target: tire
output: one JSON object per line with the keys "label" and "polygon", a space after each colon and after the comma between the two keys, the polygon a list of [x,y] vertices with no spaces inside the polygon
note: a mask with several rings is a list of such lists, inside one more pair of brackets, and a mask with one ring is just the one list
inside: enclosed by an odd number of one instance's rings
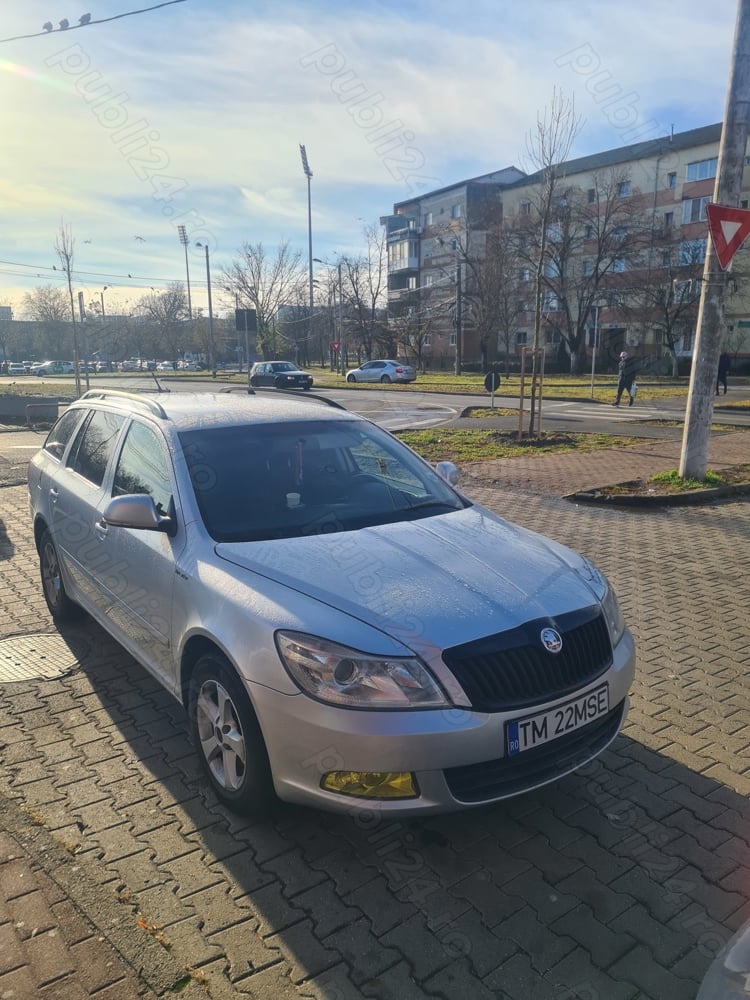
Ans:
{"label": "tire", "polygon": [[390,376],[386,375],[382,375],[379,381],[383,384],[390,384],[392,380],[391,380]]}
{"label": "tire", "polygon": [[356,383],[356,377],[351,374],[347,376],[346,381],[349,383]]}
{"label": "tire", "polygon": [[234,812],[243,815],[260,815],[266,812],[273,799],[273,786],[267,752],[261,731],[248,696],[234,670],[219,652],[210,652],[199,658],[191,680],[188,707],[190,730],[205,773],[218,798]]}
{"label": "tire", "polygon": [[39,552],[39,561],[42,589],[48,609],[53,620],[57,624],[67,624],[78,620],[83,616],[83,611],[80,606],[70,599],[64,587],[57,550],[49,530],[45,529],[40,541]]}

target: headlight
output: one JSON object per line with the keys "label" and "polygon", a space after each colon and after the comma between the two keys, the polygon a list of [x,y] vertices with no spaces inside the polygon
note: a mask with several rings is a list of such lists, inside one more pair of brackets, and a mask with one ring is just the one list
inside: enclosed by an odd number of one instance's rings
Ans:
{"label": "headlight", "polygon": [[283,663],[292,678],[304,692],[324,702],[351,708],[389,709],[429,708],[444,707],[450,703],[435,679],[417,658],[386,658],[374,656],[309,635],[292,632],[279,632],[276,636],[277,647]]}
{"label": "headlight", "polygon": [[620,610],[619,604],[611,584],[607,583],[607,589],[602,601],[602,605],[607,623],[609,627],[613,649],[622,637],[625,627],[625,623]]}

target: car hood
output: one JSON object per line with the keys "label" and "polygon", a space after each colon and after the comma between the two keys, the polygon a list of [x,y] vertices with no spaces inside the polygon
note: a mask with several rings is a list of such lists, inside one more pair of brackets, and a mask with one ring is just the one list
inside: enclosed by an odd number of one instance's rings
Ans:
{"label": "car hood", "polygon": [[543,615],[558,615],[593,604],[602,596],[601,577],[595,577],[590,565],[577,554],[545,538],[511,524],[480,507],[474,506],[448,514],[359,530],[272,541],[218,544],[215,551],[222,559],[302,593],[364,621],[416,649],[426,643],[441,649],[510,628]]}

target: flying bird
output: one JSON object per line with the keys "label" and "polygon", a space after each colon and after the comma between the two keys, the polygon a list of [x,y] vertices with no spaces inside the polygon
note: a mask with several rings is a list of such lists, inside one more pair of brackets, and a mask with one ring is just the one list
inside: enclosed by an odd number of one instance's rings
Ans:
{"label": "flying bird", "polygon": [[92,242],[91,238],[83,241],[85,245],[86,244],[91,244]]}
{"label": "flying bird", "polygon": [[43,23],[43,30],[48,32],[53,30],[53,25],[50,21]]}
{"label": "flying bird", "polygon": [[146,241],[145,238],[141,237],[142,236],[135,235],[133,238],[137,241],[141,242],[145,242]]}
{"label": "flying bird", "polygon": [[91,15],[92,14],[88,13],[83,15],[79,18],[79,24],[84,25],[88,24],[91,20]]}

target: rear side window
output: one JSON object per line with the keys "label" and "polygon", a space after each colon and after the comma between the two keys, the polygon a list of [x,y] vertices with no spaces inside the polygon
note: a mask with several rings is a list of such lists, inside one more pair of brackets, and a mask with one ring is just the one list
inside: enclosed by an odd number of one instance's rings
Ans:
{"label": "rear side window", "polygon": [[68,467],[96,486],[102,486],[107,467],[114,451],[119,432],[124,422],[123,416],[105,411],[95,410],[86,424],[81,430],[69,454]]}
{"label": "rear side window", "polygon": [[136,494],[144,494],[150,496],[161,514],[168,515],[171,505],[171,485],[167,462],[159,437],[153,429],[134,420],[129,428],[117,466],[113,486],[113,495]]}
{"label": "rear side window", "polygon": [[69,440],[71,439],[82,418],[88,411],[80,409],[67,410],[56,423],[50,432],[44,444],[44,450],[59,460],[61,459]]}

